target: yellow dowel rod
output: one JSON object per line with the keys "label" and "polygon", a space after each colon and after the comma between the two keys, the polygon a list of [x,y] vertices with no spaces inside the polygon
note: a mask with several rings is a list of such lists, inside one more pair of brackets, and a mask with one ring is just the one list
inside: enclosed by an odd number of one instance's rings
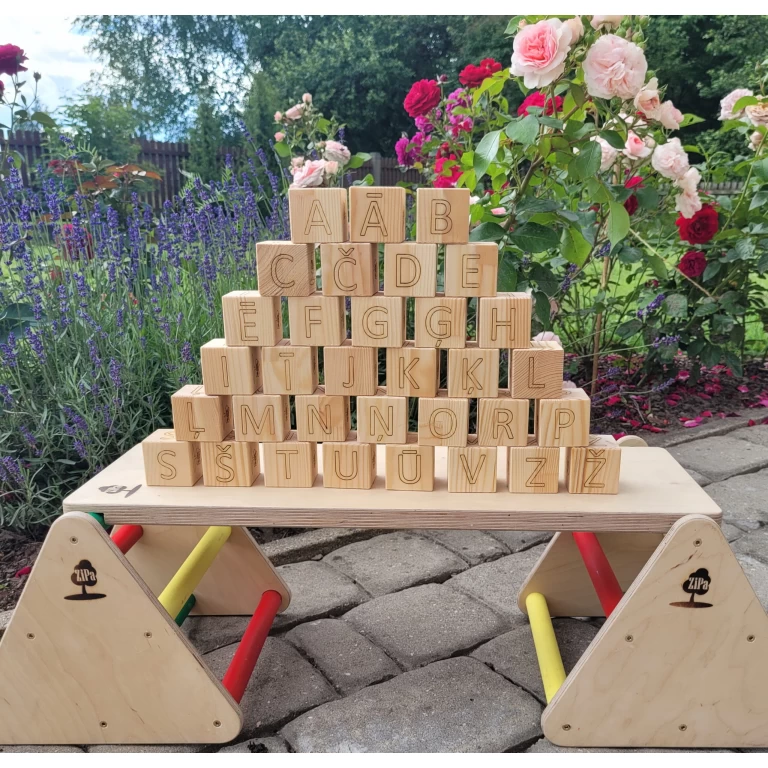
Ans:
{"label": "yellow dowel rod", "polygon": [[565,680],[566,676],[546,599],[541,593],[531,593],[526,598],[526,605],[547,702],[551,701]]}
{"label": "yellow dowel rod", "polygon": [[176,617],[191,595],[195,590],[222,547],[228,539],[231,533],[231,527],[225,526],[210,526],[206,532],[159,596],[158,600],[172,617]]}

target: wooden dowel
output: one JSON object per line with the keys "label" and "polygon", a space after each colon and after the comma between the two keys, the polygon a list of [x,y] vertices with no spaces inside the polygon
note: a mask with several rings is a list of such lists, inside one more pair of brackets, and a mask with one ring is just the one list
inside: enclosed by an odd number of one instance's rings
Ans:
{"label": "wooden dowel", "polygon": [[140,540],[143,534],[143,528],[139,525],[122,525],[117,527],[112,531],[111,538],[113,542],[124,555]]}
{"label": "wooden dowel", "polygon": [[186,602],[180,611],[177,615],[175,619],[175,623],[180,627],[189,615],[191,611],[194,607],[196,603],[196,599],[193,593]]}
{"label": "wooden dowel", "polygon": [[572,535],[581,555],[606,617],[610,615],[623,596],[623,592],[612,568],[595,534],[588,532],[573,532]]}
{"label": "wooden dowel", "polygon": [[546,599],[541,593],[530,593],[526,598],[526,605],[547,703],[551,701],[565,680],[566,676]]}

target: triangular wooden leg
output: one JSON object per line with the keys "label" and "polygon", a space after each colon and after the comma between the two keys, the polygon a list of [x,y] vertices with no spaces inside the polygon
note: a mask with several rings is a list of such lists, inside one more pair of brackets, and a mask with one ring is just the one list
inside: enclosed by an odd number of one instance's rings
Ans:
{"label": "triangular wooden leg", "polygon": [[[597,617],[605,615],[581,556],[570,532],[563,532],[555,534],[525,581],[518,596],[518,604],[522,612],[527,612],[524,601],[531,592],[544,594],[552,616],[578,617],[582,616]],[[621,587],[626,591],[654,552],[663,538],[663,534],[643,532],[603,532],[596,535],[614,571]]]}
{"label": "triangular wooden leg", "polygon": [[237,737],[242,725],[241,710],[215,677],[93,517],[80,513],[69,513],[58,519],[50,529],[0,647],[0,744],[101,744],[222,743]]}
{"label": "triangular wooden leg", "polygon": [[544,712],[541,723],[546,737],[557,745],[572,747],[702,747],[743,748],[768,746],[768,618],[717,524],[705,516],[691,515],[676,522]]}

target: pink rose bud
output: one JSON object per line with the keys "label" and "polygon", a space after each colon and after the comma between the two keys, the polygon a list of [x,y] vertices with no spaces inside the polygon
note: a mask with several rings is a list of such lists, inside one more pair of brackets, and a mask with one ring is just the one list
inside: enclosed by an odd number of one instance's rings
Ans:
{"label": "pink rose bud", "polygon": [[274,121],[276,122],[280,122],[283,118],[282,112],[278,111],[274,113]]}
{"label": "pink rose bud", "polygon": [[285,138],[285,134],[282,132],[276,132],[274,136],[276,142],[282,142]]}
{"label": "pink rose bud", "polygon": [[304,93],[302,97],[302,101],[306,104],[311,104],[312,102],[312,95],[309,93]]}

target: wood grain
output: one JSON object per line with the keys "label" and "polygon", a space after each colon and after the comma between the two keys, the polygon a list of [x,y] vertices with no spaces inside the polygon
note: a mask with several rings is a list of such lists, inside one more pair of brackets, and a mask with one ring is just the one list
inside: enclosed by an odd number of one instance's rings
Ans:
{"label": "wood grain", "polygon": [[290,431],[290,402],[288,396],[284,395],[259,394],[244,396],[233,396],[232,403],[235,437],[238,441],[253,442],[280,442],[286,439]]}
{"label": "wood grain", "polygon": [[528,442],[529,400],[525,399],[517,399],[509,397],[509,390],[499,390],[499,397],[483,397],[478,400],[477,423],[477,432],[478,444],[482,446],[526,446]]}
{"label": "wood grain", "polygon": [[470,191],[465,189],[419,188],[417,192],[417,241],[421,243],[467,243],[469,239],[469,217]]}
{"label": "wood grain", "polygon": [[279,343],[283,337],[283,329],[280,296],[264,296],[258,291],[233,291],[222,296],[222,305],[225,339],[228,346],[273,346]]}
{"label": "wood grain", "polygon": [[419,491],[430,492],[434,489],[435,471],[435,448],[431,446],[418,445],[417,434],[408,433],[406,443],[399,445],[386,444],[385,449],[385,486],[387,490],[404,491]]}
{"label": "wood grain", "polygon": [[163,486],[194,486],[202,475],[201,443],[176,440],[174,429],[158,429],[141,442],[146,473],[146,481],[148,485]]}
{"label": "wood grain", "polygon": [[480,349],[475,342],[467,342],[467,346],[462,349],[449,349],[447,357],[448,363],[448,389],[448,397],[491,398],[497,397],[499,391],[500,361],[500,349]]}
{"label": "wood grain", "polygon": [[519,398],[538,399],[559,397],[563,389],[564,352],[559,343],[552,341],[532,341],[530,348],[510,349],[510,360],[509,387],[513,397]]}
{"label": "wood grain", "polygon": [[295,406],[297,431],[297,440],[305,442],[341,441],[345,440],[350,430],[350,402],[349,397],[336,395],[327,395],[323,387],[319,386],[312,395],[297,395],[295,399]]}
{"label": "wood grain", "polygon": [[339,296],[326,296],[317,293],[307,297],[288,297],[290,336],[292,346],[340,346],[347,337],[344,299]]}
{"label": "wood grain", "polygon": [[464,398],[450,398],[444,390],[439,390],[437,398],[420,398],[418,402],[418,444],[425,445],[455,447],[467,446],[469,419],[469,401]]}
{"label": "wood grain", "polygon": [[321,263],[321,274],[322,294],[328,296],[372,296],[379,291],[379,270],[377,245],[370,243],[325,243],[320,245]]}
{"label": "wood grain", "polygon": [[315,482],[318,471],[318,448],[315,442],[300,442],[293,432],[287,440],[281,443],[271,443],[262,445],[265,486],[269,488],[311,488]]}
{"label": "wood grain", "polygon": [[262,363],[263,389],[265,394],[293,395],[304,394],[313,394],[318,385],[318,347],[294,346],[287,340],[283,340],[280,344],[274,347],[267,347],[262,350]]}
{"label": "wood grain", "polygon": [[385,388],[379,388],[375,396],[357,397],[357,440],[362,442],[388,444],[402,444],[406,442],[408,426],[408,399],[404,397],[395,397],[389,396]]}
{"label": "wood grain", "polygon": [[347,190],[339,188],[290,188],[289,193],[289,213],[291,233],[291,240],[295,243],[340,243],[348,240]]}
{"label": "wood grain", "polygon": [[404,242],[397,244],[386,244],[384,250],[384,294],[391,296],[435,297],[437,288],[437,244]]}
{"label": "wood grain", "polygon": [[262,386],[259,348],[252,346],[227,346],[225,339],[213,339],[201,347],[201,365],[205,393],[211,395],[252,395]]}
{"label": "wood grain", "polygon": [[467,327],[467,299],[446,297],[441,295],[434,298],[415,298],[414,342],[416,347],[425,348],[431,347],[438,348],[462,348],[466,347]]}
{"label": "wood grain", "polygon": [[508,447],[508,489],[511,493],[530,494],[556,494],[560,491],[559,478],[560,451],[556,448],[536,446],[534,439],[529,437],[529,444],[524,447]]}
{"label": "wood grain", "polygon": [[591,402],[589,396],[580,388],[562,389],[560,395],[555,398],[538,400],[537,405],[536,437],[539,445],[559,447],[586,446],[589,441],[589,434]]}
{"label": "wood grain", "polygon": [[353,346],[370,347],[400,347],[405,343],[406,329],[406,308],[405,299],[401,297],[389,297],[380,293],[370,297],[351,297],[351,337]]}
{"label": "wood grain", "polygon": [[316,291],[316,276],[314,246],[311,244],[280,241],[264,241],[256,244],[257,271],[259,291],[262,296],[308,296]]}
{"label": "wood grain", "polygon": [[491,297],[482,297],[478,299],[477,341],[482,348],[514,349],[530,347],[531,331],[532,299],[528,293],[500,293]]}
{"label": "wood grain", "polygon": [[202,385],[186,385],[172,395],[171,400],[174,430],[177,439],[185,441],[220,441],[226,438],[233,429],[233,421],[231,403],[231,397],[206,395]]}
{"label": "wood grain", "polygon": [[405,239],[405,214],[406,190],[401,187],[383,187],[353,186],[349,188],[350,206],[350,234],[349,238],[352,242],[375,243],[399,243]]}
{"label": "wood grain", "polygon": [[347,340],[340,346],[327,346],[323,349],[324,363],[324,383],[326,394],[355,396],[362,395],[372,395],[376,393],[378,386],[378,368],[377,349],[373,347],[361,347],[353,346],[351,340]]}
{"label": "wood grain", "polygon": [[497,484],[497,447],[469,446],[467,447],[448,447],[448,489],[450,493],[495,493]]}
{"label": "wood grain", "polygon": [[407,341],[402,347],[386,349],[386,372],[387,392],[394,396],[417,397],[436,397],[439,383],[439,351],[435,348],[416,348],[413,341]]}
{"label": "wood grain", "polygon": [[234,440],[234,433],[228,439],[218,442],[206,442],[202,444],[203,481],[205,486],[216,487],[251,487],[260,473],[260,455],[257,443],[239,442]]}
{"label": "wood grain", "polygon": [[446,296],[459,297],[491,297],[496,295],[497,287],[499,254],[497,244],[492,242],[477,242],[469,244],[450,244],[445,246],[445,258],[444,291]]}
{"label": "wood grain", "polygon": [[377,453],[376,446],[368,443],[352,442],[356,439],[354,433],[350,433],[350,442],[325,442],[322,446],[323,464],[324,468],[323,483],[325,488],[353,490],[369,490],[377,477]]}
{"label": "wood grain", "polygon": [[614,494],[618,493],[622,449],[611,435],[589,435],[589,446],[568,448],[566,452],[566,474],[569,493]]}

